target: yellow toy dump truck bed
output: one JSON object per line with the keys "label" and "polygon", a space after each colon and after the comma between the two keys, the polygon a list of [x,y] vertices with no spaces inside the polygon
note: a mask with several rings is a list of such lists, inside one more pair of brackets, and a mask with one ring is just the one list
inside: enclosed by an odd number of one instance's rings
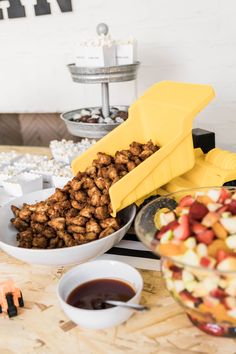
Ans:
{"label": "yellow toy dump truck bed", "polygon": [[161,190],[157,190],[156,194],[165,194],[175,192],[184,189],[199,188],[197,187],[223,186],[224,183],[236,180],[236,154],[219,148],[215,148],[211,150],[205,155],[200,148],[195,149],[195,164],[193,168],[185,173],[181,176],[175,178],[169,182],[165,185],[161,187]]}
{"label": "yellow toy dump truck bed", "polygon": [[211,86],[172,82],[161,82],[148,89],[129,109],[129,117],[126,121],[103,138],[72,162],[72,169],[75,176],[78,171],[84,171],[92,162],[95,159],[98,152],[103,152],[114,156],[117,150],[127,149],[132,142],[146,143],[150,139],[161,148],[155,153],[126,175],[118,182],[111,186],[109,192],[113,210],[113,217],[120,210],[142,198],[161,186],[192,168],[194,164],[194,151],[192,141],[192,121],[196,114],[204,108],[214,96],[214,92]]}

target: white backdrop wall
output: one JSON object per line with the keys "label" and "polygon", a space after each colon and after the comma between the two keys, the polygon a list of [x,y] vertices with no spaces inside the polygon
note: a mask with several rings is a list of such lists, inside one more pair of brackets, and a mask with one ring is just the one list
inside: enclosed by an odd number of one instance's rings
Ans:
{"label": "white backdrop wall", "polygon": [[[236,148],[235,133],[236,117],[236,0],[230,0],[93,0],[72,0],[73,12],[61,13],[55,0],[50,0],[54,14],[35,17],[33,10],[34,0],[22,0],[22,4],[27,4],[27,18],[0,20],[0,112],[59,112],[80,107],[101,104],[100,87],[96,85],[88,86],[73,83],[65,64],[73,61],[77,43],[82,39],[93,36],[97,24],[102,21],[107,23],[114,38],[125,38],[132,34],[138,41],[139,60],[143,63],[138,74],[137,90],[139,95],[152,84],[162,80],[173,80],[197,83],[205,83],[213,85],[217,96],[213,103],[198,116],[194,125],[216,131],[218,146]],[[133,81],[122,84],[111,84],[111,104],[130,104],[134,98],[135,88]]]}

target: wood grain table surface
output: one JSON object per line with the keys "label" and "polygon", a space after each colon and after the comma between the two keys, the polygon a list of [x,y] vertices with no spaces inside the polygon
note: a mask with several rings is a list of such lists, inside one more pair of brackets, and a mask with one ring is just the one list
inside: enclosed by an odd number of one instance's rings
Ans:
{"label": "wood grain table surface", "polygon": [[[51,267],[31,265],[16,260],[0,251],[0,282],[11,277],[22,290],[25,302],[25,307],[20,309],[17,317],[11,319],[0,317],[0,354],[55,354],[75,354],[79,353],[90,354],[121,354],[125,353],[130,354],[140,353],[173,354],[236,354],[236,340],[225,338],[217,338],[205,334],[192,325],[181,308],[169,295],[164,285],[160,272],[156,271],[140,271],[144,280],[144,286],[141,303],[152,306],[151,310],[145,313],[136,313],[125,323],[115,328],[104,330],[86,330],[78,327],[66,317],[60,308],[56,295],[56,287],[59,280],[69,268],[63,267]],[[5,151],[13,149],[20,152],[43,153],[48,153],[48,148],[0,147],[0,151]]]}

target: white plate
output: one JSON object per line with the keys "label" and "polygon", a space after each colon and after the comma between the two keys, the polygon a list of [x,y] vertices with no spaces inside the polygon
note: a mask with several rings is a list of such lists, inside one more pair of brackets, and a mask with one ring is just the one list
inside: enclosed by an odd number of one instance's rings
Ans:
{"label": "white plate", "polygon": [[135,216],[136,209],[134,205],[132,205],[126,208],[119,213],[122,222],[124,226],[120,229],[107,237],[82,245],[72,247],[56,249],[28,249],[17,247],[16,235],[18,231],[14,227],[10,222],[10,218],[14,217],[11,208],[11,204],[21,207],[23,203],[32,204],[47,198],[54,192],[53,188],[31,193],[16,199],[12,202],[9,202],[0,209],[0,248],[11,256],[28,263],[46,265],[52,265],[59,266],[76,264],[80,264],[105,253],[107,251],[120,241],[128,230]]}

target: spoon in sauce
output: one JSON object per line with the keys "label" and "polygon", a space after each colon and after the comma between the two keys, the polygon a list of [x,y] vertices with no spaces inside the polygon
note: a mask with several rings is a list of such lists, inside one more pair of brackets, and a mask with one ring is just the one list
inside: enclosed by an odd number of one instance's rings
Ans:
{"label": "spoon in sauce", "polygon": [[120,301],[106,300],[105,299],[104,303],[115,306],[123,307],[142,312],[143,311],[147,311],[151,309],[147,306],[142,305],[138,304],[124,302]]}
{"label": "spoon in sauce", "polygon": [[119,280],[115,279],[97,279],[83,283],[74,289],[69,295],[67,299],[67,303],[72,306],[85,309],[100,310],[114,307],[115,306],[123,307],[138,311],[147,311],[149,308],[146,306],[127,302],[135,295],[135,291],[129,284]]}

